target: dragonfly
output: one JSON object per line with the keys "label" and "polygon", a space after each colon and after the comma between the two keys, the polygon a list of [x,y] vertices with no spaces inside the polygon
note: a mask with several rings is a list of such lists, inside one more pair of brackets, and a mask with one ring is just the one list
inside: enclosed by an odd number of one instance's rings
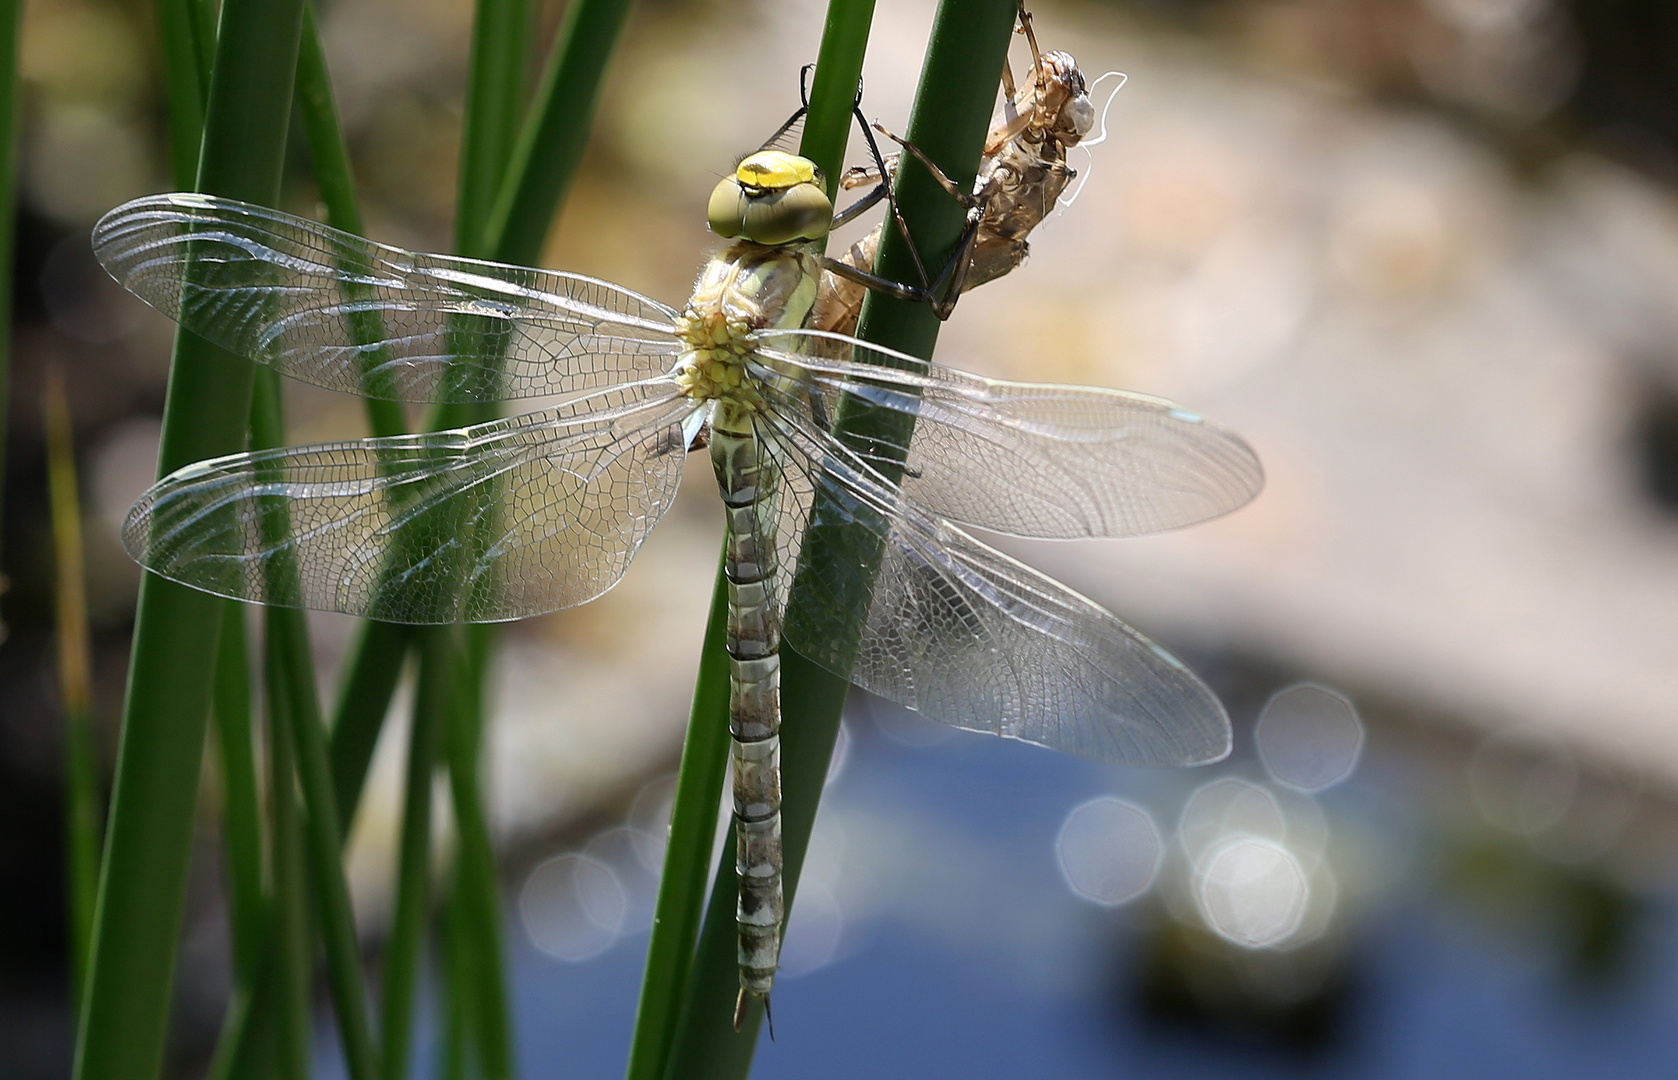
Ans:
{"label": "dragonfly", "polygon": [[[740,989],[735,1022],[773,987],[784,917],[780,839],[779,674],[782,641],[838,675],[934,720],[1108,762],[1182,766],[1227,754],[1230,724],[1215,694],[1179,660],[1090,600],[972,536],[968,527],[1024,537],[1125,537],[1200,523],[1246,504],[1263,485],[1259,460],[1240,438],[1168,401],[1124,391],[991,380],[809,326],[834,208],[815,164],[785,150],[750,153],[711,192],[707,219],[724,246],[704,263],[681,309],[591,276],[400,250],[276,210],[197,193],[150,195],[115,208],[94,229],[94,249],[113,278],[186,328],[252,361],[316,386],[413,402],[473,403],[548,397],[557,405],[456,430],[245,452],[188,465],[144,492],[124,522],[124,546],[150,572],[218,596],[414,624],[509,621],[582,604],[612,588],[672,502],[689,448],[707,446],[724,507]],[[856,404],[891,422],[861,439],[844,433],[842,416]]]}
{"label": "dragonfly", "polygon": [[[991,121],[972,192],[964,192],[915,147],[877,124],[874,128],[917,158],[941,186],[969,212],[961,241],[938,278],[910,294],[932,296],[935,311],[946,318],[963,292],[1002,277],[1023,264],[1029,252],[1028,234],[1048,217],[1077,173],[1066,162],[1067,150],[1079,144],[1093,127],[1096,114],[1084,74],[1069,52],[1040,50],[1030,16],[1022,3],[1018,17],[1019,31],[1028,41],[1032,63],[1019,86],[1005,61],[1002,80],[1003,99]],[[867,290],[879,285],[871,274],[884,229],[883,222],[849,247],[823,275],[813,326],[847,335],[854,331]],[[842,189],[875,185],[870,198],[882,197],[895,172],[897,157],[882,159],[876,153],[876,164],[849,169],[841,178]]]}

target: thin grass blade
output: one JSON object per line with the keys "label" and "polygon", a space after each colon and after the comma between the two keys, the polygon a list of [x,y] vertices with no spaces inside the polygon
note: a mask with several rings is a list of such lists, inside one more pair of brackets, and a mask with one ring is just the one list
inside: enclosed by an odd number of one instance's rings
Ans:
{"label": "thin grass blade", "polygon": [[214,45],[213,29],[207,34],[199,0],[159,0],[156,7],[159,37],[164,59],[164,77],[170,169],[176,187],[184,190],[194,183],[198,174],[205,110]]}
{"label": "thin grass blade", "polygon": [[[161,1065],[213,671],[224,604],[211,597],[148,575],[142,581],[95,924],[94,952],[78,1035],[76,1080],[154,1080]],[[224,0],[198,176],[200,190],[269,205],[277,200],[302,17],[302,0]],[[190,462],[237,451],[243,446],[253,375],[250,365],[183,334],[177,341],[166,404],[159,464],[160,476]]]}
{"label": "thin grass blade", "polygon": [[[442,699],[445,689],[430,682],[417,687],[406,767],[396,893],[390,934],[384,953],[381,1008],[383,1080],[405,1080],[411,1051],[413,1013],[431,906],[432,781],[438,755],[439,730],[444,721]],[[427,669],[432,679],[447,671],[433,664]]]}
{"label": "thin grass blade", "polygon": [[277,608],[264,610],[268,632],[265,674],[268,708],[267,724],[269,819],[272,835],[271,875],[276,912],[273,953],[269,968],[262,973],[265,982],[271,981],[276,1000],[277,1038],[273,1059],[279,1080],[308,1080],[310,1060],[310,974],[312,966],[307,908],[301,820],[295,786],[294,722],[290,716],[292,687],[275,655],[284,633],[275,634]]}
{"label": "thin grass blade", "polygon": [[[347,882],[344,876],[339,821],[317,695],[310,644],[302,610],[271,607],[265,611],[268,629],[267,651],[270,685],[283,682],[291,750],[305,800],[301,820],[309,868],[308,883],[325,948],[327,973],[345,1061],[350,1080],[375,1080],[378,1066],[367,1013],[367,996]],[[265,369],[257,373],[251,420],[252,449],[272,448],[283,444],[280,376]],[[290,530],[282,507],[261,515],[270,543],[282,548]],[[272,575],[295,579],[296,565],[282,558],[269,568]]]}
{"label": "thin grass blade", "polygon": [[56,577],[56,630],[60,705],[64,721],[66,854],[67,886],[70,900],[71,982],[74,1000],[80,1001],[91,945],[101,838],[102,801],[99,764],[92,724],[91,662],[85,586],[84,551],[71,417],[61,372],[49,367],[43,397]]}
{"label": "thin grass blade", "polygon": [[538,93],[523,126],[483,230],[488,257],[517,264],[533,264],[540,258],[542,243],[575,174],[590,129],[604,72],[625,24],[630,6],[629,0],[577,0],[569,6],[545,68]]}
{"label": "thin grass blade", "polygon": [[213,719],[221,783],[223,847],[226,859],[235,984],[248,992],[257,974],[268,934],[263,886],[263,861],[262,821],[254,755],[249,658],[243,604],[228,601],[222,624],[213,695]]}
{"label": "thin grass blade", "polygon": [[459,254],[483,258],[490,249],[486,227],[499,189],[504,182],[517,136],[532,52],[533,7],[529,0],[478,0],[474,25],[471,64],[466,94],[457,203],[455,246]]}
{"label": "thin grass blade", "polygon": [[[716,822],[727,771],[729,739],[727,710],[729,665],[725,648],[728,611],[726,582],[718,570],[678,777],[627,1072],[628,1080],[660,1080],[665,1075],[691,967],[702,913]],[[715,706],[719,700],[724,704],[720,716]]]}

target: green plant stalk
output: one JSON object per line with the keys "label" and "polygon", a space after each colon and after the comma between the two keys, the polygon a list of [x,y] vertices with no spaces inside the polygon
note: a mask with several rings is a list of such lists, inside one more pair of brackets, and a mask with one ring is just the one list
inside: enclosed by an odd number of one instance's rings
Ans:
{"label": "green plant stalk", "polygon": [[467,999],[473,983],[464,935],[461,931],[461,904],[458,891],[451,887],[447,891],[442,908],[440,923],[443,977],[440,989],[442,1015],[437,1073],[439,1080],[466,1080],[470,1045],[470,1030]]}
{"label": "green plant stalk", "polygon": [[[394,690],[399,681],[410,631],[402,625],[369,621],[362,624],[333,711],[330,748],[335,800],[340,810],[340,826],[346,836],[354,820],[363,785]],[[329,73],[312,6],[307,10],[299,58],[296,98],[327,222],[334,227],[362,236],[365,230],[357,199],[352,167],[338,117]],[[400,402],[368,395],[363,399],[370,431],[377,437],[403,434],[408,429]],[[376,315],[369,318],[366,341],[382,339]],[[380,359],[375,355],[368,362],[376,366]]]}
{"label": "green plant stalk", "polygon": [[[399,624],[363,622],[347,668],[351,674],[342,682],[332,715],[330,747],[334,792],[343,832],[347,835],[358,807],[362,788],[393,693],[398,684],[409,639],[408,629]],[[312,6],[306,10],[297,77],[297,102],[319,192],[329,225],[359,235],[365,235],[350,159],[338,117],[329,73]],[[363,398],[370,431],[377,437],[400,435],[408,429],[401,403],[385,398],[369,396]],[[371,316],[367,341],[381,338],[376,316]]]}
{"label": "green plant stalk", "polygon": [[190,9],[191,23],[190,29],[196,46],[201,92],[206,99],[209,92],[209,73],[214,66],[218,14],[215,0],[187,0]]}
{"label": "green plant stalk", "polygon": [[728,695],[729,667],[726,652],[727,586],[719,570],[711,605],[670,820],[668,842],[660,882],[626,1076],[631,1080],[660,1080],[665,1074],[699,927],[718,812],[727,771],[729,739],[727,716],[702,707]]}
{"label": "green plant stalk", "polygon": [[[509,262],[534,262],[579,162],[585,139],[568,134],[571,124],[579,131],[587,130],[593,111],[580,104],[597,100],[597,83],[615,43],[627,0],[578,0],[569,10],[549,64],[503,184],[500,200],[508,206],[487,229],[486,246],[492,257]],[[352,653],[333,714],[333,761],[336,789],[346,822],[353,816],[378,733],[396,685],[409,639],[407,627],[369,622]],[[458,410],[439,409],[427,425],[433,431],[472,422],[472,414]],[[564,152],[553,152],[549,140]]]}
{"label": "green plant stalk", "polygon": [[479,258],[490,257],[486,227],[498,190],[504,182],[519,127],[522,100],[527,89],[534,10],[530,0],[479,0],[476,9],[469,80],[466,88],[454,246],[459,254]]}
{"label": "green plant stalk", "polygon": [[65,806],[67,891],[70,899],[70,953],[73,1000],[80,1000],[90,951],[100,845],[100,777],[92,725],[91,663],[85,589],[84,556],[72,421],[61,374],[56,367],[48,369],[42,398],[48,461],[49,489],[56,572],[56,630],[60,702],[64,723],[65,757]]}
{"label": "green plant stalk", "polygon": [[290,712],[298,768],[307,811],[304,818],[306,849],[311,867],[310,880],[325,949],[328,975],[348,1074],[351,1080],[373,1080],[378,1074],[378,1063],[368,1015],[368,1000],[349,889],[343,872],[342,849],[324,730],[321,722],[302,611],[272,607],[269,611],[269,633],[280,637],[277,657],[290,684]]}
{"label": "green plant stalk", "polygon": [[[327,224],[349,233],[366,235],[357,199],[353,172],[338,116],[329,74],[312,2],[305,9],[296,86],[297,106],[321,200],[325,207]],[[367,396],[363,399],[371,433],[376,436],[398,436],[406,432],[406,422],[401,403],[388,397]],[[373,314],[359,330],[367,335],[362,341],[383,340],[382,321]],[[368,358],[368,365],[377,368],[383,354]]]}
{"label": "green plant stalk", "polygon": [[216,663],[212,711],[223,798],[222,828],[228,876],[230,917],[235,984],[248,990],[255,979],[267,937],[267,911],[263,894],[263,858],[261,810],[256,778],[252,729],[251,691],[243,604],[227,600]]}
{"label": "green plant stalk", "polygon": [[438,730],[442,722],[444,689],[434,684],[435,676],[447,670],[432,664],[428,669],[433,681],[418,686],[409,741],[399,853],[397,891],[389,940],[385,946],[382,987],[382,1077],[386,1080],[406,1080],[412,1037],[413,1011],[430,910],[432,782],[437,756]]}
{"label": "green plant stalk", "polygon": [[244,604],[227,600],[215,670],[212,712],[223,799],[222,832],[227,869],[234,976],[234,986],[210,1071],[211,1080],[262,1080],[273,1072],[278,998],[273,980],[262,976],[274,967],[276,909],[264,892],[263,814],[256,773],[250,668]]}
{"label": "green plant stalk", "polygon": [[[339,822],[317,696],[311,651],[302,610],[269,606],[264,612],[267,629],[267,651],[270,685],[283,682],[292,753],[304,798],[303,833],[310,870],[309,883],[325,948],[328,974],[347,1070],[351,1080],[375,1080],[378,1067],[367,1014],[367,997],[348,886],[343,873]],[[257,372],[251,414],[251,442],[254,449],[268,449],[284,445],[280,376],[270,368]],[[290,535],[283,519],[264,517],[264,527],[272,530],[271,543]],[[275,576],[295,581],[296,566],[282,558],[269,571]]]}
{"label": "green plant stalk", "polygon": [[[244,649],[242,605],[233,604],[224,620],[223,654],[217,665],[216,718],[227,797],[225,824],[231,870],[232,920],[237,983],[212,1066],[214,1080],[253,1080],[272,1071],[281,1000],[274,978],[263,976],[275,971],[273,937],[280,908],[267,905],[261,898],[260,810],[256,806],[250,748],[248,664]],[[295,90],[297,107],[330,221],[337,227],[360,231],[359,211],[312,7],[305,7]],[[350,988],[361,979],[350,918],[325,919],[337,1001],[348,1001],[354,1011],[365,995]],[[277,409],[265,421],[258,408],[253,415],[254,445],[279,445],[282,431]],[[343,1038],[352,1071],[367,1072],[372,1055],[367,1034]],[[387,400],[368,400],[370,422],[376,430],[394,414],[399,430],[400,408]],[[316,699],[305,646],[303,650],[306,689],[298,699],[312,705]],[[320,851],[331,845],[317,832],[311,832],[318,879],[322,879]],[[340,770],[333,760],[332,802],[340,806]],[[365,768],[364,761],[346,802],[353,808]],[[366,1020],[348,1017],[347,1030],[365,1032]],[[348,836],[348,815],[342,815],[335,844]],[[370,758],[379,727],[372,725],[365,754]],[[325,880],[342,877],[335,858]],[[200,14],[210,10],[204,0],[196,0]],[[347,899],[333,905],[342,913],[348,910]],[[356,967],[347,977],[346,956]],[[237,650],[229,651],[236,635]]]}
{"label": "green plant stalk", "polygon": [[[457,248],[462,254],[518,262],[534,262],[579,158],[598,83],[622,20],[622,0],[579,0],[569,14],[531,112],[535,135],[521,136],[515,161],[500,157],[500,133],[517,128],[516,94],[488,89],[495,81],[496,48],[504,67],[520,66],[528,53],[504,35],[482,34],[475,46],[464,154],[476,165],[494,161],[493,185],[463,182],[457,217]],[[511,1012],[507,1000],[494,855],[481,797],[481,686],[494,629],[472,626],[462,634],[440,630],[426,632],[431,639],[448,638],[447,646],[424,648],[421,665],[444,663],[458,675],[446,680],[457,689],[449,720],[449,773],[459,841],[451,900],[456,915],[451,928],[465,963],[450,966],[453,973],[465,975],[470,994],[450,994],[467,1008],[464,1017],[482,1073],[491,1080],[513,1075]],[[533,212],[489,220],[491,207],[476,203],[508,188],[526,195]],[[443,429],[487,419],[494,413],[485,407],[442,407],[433,414],[432,428]],[[566,114],[557,121],[541,122],[561,108]],[[492,2],[482,0],[480,27]],[[550,139],[559,145],[555,152],[545,149]]]}
{"label": "green plant stalk", "polygon": [[[679,1023],[690,992],[689,982],[704,900],[720,799],[728,768],[729,666],[725,648],[727,624],[727,581],[719,560],[673,808],[670,832],[627,1071],[628,1080],[659,1080],[669,1071]],[[836,193],[874,7],[873,0],[833,0],[829,7],[800,151],[822,169],[830,196]],[[733,873],[722,874],[731,889],[738,889]]]}
{"label": "green plant stalk", "polygon": [[[223,601],[147,573],[141,585],[95,923],[93,955],[78,1033],[75,1080],[154,1080],[161,1065],[178,935]],[[302,15],[302,0],[224,0],[206,117],[198,187],[205,192],[271,205],[277,200]],[[191,462],[235,452],[244,446],[253,366],[183,332],[177,337],[166,402],[159,462],[160,476]]]}
{"label": "green plant stalk", "polygon": [[518,136],[506,174],[496,193],[484,229],[487,256],[504,262],[531,265],[540,258],[543,241],[580,162],[597,103],[601,81],[628,17],[630,0],[579,0],[569,5],[541,79],[536,99]]}
{"label": "green plant stalk", "polygon": [[837,197],[853,115],[853,106],[860,81],[875,4],[873,0],[830,0],[800,143],[800,154],[814,162],[824,174],[829,198]]}
{"label": "green plant stalk", "polygon": [[[308,1080],[310,1055],[310,1015],[309,982],[311,959],[299,815],[295,786],[295,766],[290,711],[291,686],[275,656],[277,641],[270,637],[265,675],[268,706],[269,821],[272,831],[272,882],[276,914],[273,953],[269,967],[262,972],[265,982],[273,982],[278,1022],[274,1060],[280,1080]],[[275,609],[264,612],[271,617]]]}
{"label": "green plant stalk", "polygon": [[[960,186],[971,186],[1014,21],[1015,0],[943,0],[936,19],[907,134]],[[783,839],[787,904],[790,911],[849,684],[790,649],[783,649],[782,710]],[[733,890],[723,886],[732,860],[731,848],[721,862],[701,936],[691,991],[673,1061],[681,1062],[683,1080],[746,1076],[763,1012],[754,1005],[740,1034],[731,1031],[731,1014],[737,979],[735,972]],[[912,225],[926,266],[940,266],[959,238],[965,213],[918,167],[901,168],[894,195],[903,214]],[[869,294],[857,335],[919,356],[930,356],[939,325],[928,307]],[[800,567],[872,565],[878,559],[878,543],[862,531],[827,528],[801,552]],[[874,415],[845,400],[836,415],[836,433],[870,439],[870,445],[908,445],[909,430],[888,431],[897,418]],[[899,280],[916,281],[914,265],[895,230],[887,229],[876,271]],[[788,622],[796,618],[800,587],[795,578],[789,603]],[[866,602],[866,589],[859,589],[858,601]]]}
{"label": "green plant stalk", "polygon": [[198,175],[205,111],[214,45],[213,31],[206,41],[200,0],[158,0],[157,9],[159,36],[163,53],[170,168],[175,186],[185,189],[192,186]]}
{"label": "green plant stalk", "polygon": [[[410,628],[401,625],[368,621],[352,650],[351,661],[333,713],[331,754],[335,793],[346,833],[352,821],[390,699],[399,680],[403,657],[410,641]],[[298,104],[328,224],[359,235],[365,233],[355,194],[353,174],[334,103],[329,74],[311,11],[307,13],[298,71]],[[503,31],[519,17],[503,12],[489,19],[500,27],[478,43],[479,59],[504,69],[524,45]],[[387,398],[371,396],[364,398],[373,435],[384,436],[402,434],[407,428],[400,404]],[[490,91],[478,100],[516,109],[516,100],[499,92],[491,79]],[[377,324],[361,328],[369,342],[383,337]],[[486,54],[481,51],[486,41],[500,46]],[[495,125],[479,125],[478,130],[493,130]]]}
{"label": "green plant stalk", "polygon": [[277,1066],[278,1000],[279,989],[274,978],[265,976],[276,962],[278,942],[270,935],[259,958],[255,974],[247,985],[235,985],[233,992],[207,1075],[210,1080],[268,1080]]}
{"label": "green plant stalk", "polygon": [[[478,0],[463,125],[460,186],[457,194],[455,244],[458,254],[481,258],[492,254],[485,228],[497,190],[504,183],[516,133],[530,55],[529,40],[533,11],[527,0]],[[461,849],[454,872],[456,879],[488,870],[488,880],[466,886],[469,894],[496,893],[492,853],[487,862],[466,850],[476,839],[467,835],[482,818],[481,805],[460,805],[462,792],[477,798],[477,764],[463,765],[456,746],[466,728],[477,726],[480,703],[476,696],[453,694],[448,701],[449,763]],[[483,1004],[473,1015],[482,1025],[477,1039],[484,1071],[493,1078],[510,1074],[512,1059],[510,1013],[505,1007],[505,987],[480,986],[474,998]],[[425,632],[429,639],[421,649],[421,681],[441,679],[477,685],[477,673],[459,632],[439,629]],[[486,918],[467,919],[463,929],[476,937],[470,948],[475,972],[500,971],[500,936],[493,899]],[[493,418],[494,408],[486,405],[443,404],[434,409],[428,426],[433,430],[445,430]],[[428,665],[444,664],[442,671],[426,671]],[[469,740],[474,753],[478,742]]]}
{"label": "green plant stalk", "polygon": [[[353,816],[382,721],[387,712],[409,640],[407,627],[369,622],[353,651],[334,711],[332,756],[336,790],[346,822]],[[488,230],[485,249],[503,261],[534,261],[582,152],[582,138],[565,138],[564,123],[533,121],[521,139],[518,159],[509,166],[503,188],[515,192],[521,210]],[[596,98],[594,87],[617,36],[601,31],[613,21],[598,13],[628,6],[620,0],[578,0],[567,20],[554,56],[569,58],[550,66],[532,109],[532,117],[555,116],[584,130],[590,115],[575,103]],[[459,410],[440,409],[427,426],[435,430],[472,422],[472,416]],[[560,139],[565,154],[548,152],[548,139]],[[331,156],[317,152],[317,165]],[[329,197],[323,181],[323,198]],[[480,96],[479,102],[496,100]]]}
{"label": "green plant stalk", "polygon": [[459,918],[456,924],[466,948],[470,993],[464,997],[472,1039],[485,1080],[510,1080],[514,1070],[511,1011],[506,983],[493,844],[485,812],[479,773],[482,755],[481,677],[486,663],[487,634],[472,642],[467,632],[472,628],[442,627],[428,630],[427,654],[421,662],[440,668],[442,684],[452,700],[447,703],[447,753],[451,794],[457,829],[457,848],[453,879]]}
{"label": "green plant stalk", "polygon": [[336,800],[342,811],[340,824],[346,831],[354,820],[382,727],[401,676],[410,639],[410,627],[398,624],[370,621],[364,622],[349,654],[332,713],[330,754]]}

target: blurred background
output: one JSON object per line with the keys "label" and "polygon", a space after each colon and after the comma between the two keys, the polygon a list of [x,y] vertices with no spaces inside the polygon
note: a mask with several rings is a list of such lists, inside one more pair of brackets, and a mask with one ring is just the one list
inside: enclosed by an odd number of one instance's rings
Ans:
{"label": "blurred background", "polygon": [[[1177,650],[1220,691],[1236,724],[1236,752],[1217,766],[1173,772],[1104,767],[946,730],[856,693],[785,946],[774,1042],[761,1046],[756,1076],[1657,1076],[1678,1049],[1678,12],[1658,0],[1046,0],[1033,6],[1042,45],[1072,52],[1090,78],[1120,70],[1095,90],[1107,138],[1072,160],[1085,179],[1073,204],[1035,233],[1029,265],[960,307],[941,337],[939,359],[989,375],[1124,387],[1174,398],[1247,436],[1267,464],[1268,490],[1239,514],[1183,533],[1115,543],[1006,545]],[[4,483],[5,642],[0,645],[0,1075],[65,1077],[70,1051],[60,819],[62,751],[52,652],[52,561],[40,403],[47,368],[66,374],[83,486],[97,713],[107,767],[114,747],[137,573],[118,545],[116,524],[152,476],[171,325],[106,280],[87,248],[90,225],[118,201],[168,187],[153,14],[142,0],[33,0],[23,38],[26,122],[18,239],[16,348]],[[612,1075],[625,1058],[671,791],[721,524],[707,463],[695,460],[682,497],[619,588],[590,606],[510,627],[497,664],[490,785],[504,864],[521,1051],[527,1075]],[[643,0],[614,59],[588,157],[544,260],[678,302],[711,242],[700,209],[712,183],[788,114],[822,27],[817,0]],[[411,248],[447,246],[471,9],[466,0],[330,0],[321,19],[372,235]],[[210,792],[182,945],[174,1074],[198,1076],[222,1013],[229,971]],[[902,129],[932,12],[931,0],[881,3],[866,74],[866,113]],[[399,761],[382,753],[355,831],[352,872],[364,934],[382,934],[393,855]],[[357,402],[292,385],[293,442],[361,433]],[[313,624],[327,678],[352,627],[326,616]],[[318,212],[300,152],[286,196],[293,211]]]}

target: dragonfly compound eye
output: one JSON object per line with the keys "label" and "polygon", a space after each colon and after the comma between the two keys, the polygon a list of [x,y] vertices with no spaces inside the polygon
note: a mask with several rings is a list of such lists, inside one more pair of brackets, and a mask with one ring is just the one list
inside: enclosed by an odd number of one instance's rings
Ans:
{"label": "dragonfly compound eye", "polygon": [[710,228],[720,236],[776,246],[800,240],[815,240],[825,235],[832,221],[832,204],[825,192],[820,171],[807,159],[779,151],[762,151],[744,158],[733,176],[723,179],[714,189],[707,207]]}

